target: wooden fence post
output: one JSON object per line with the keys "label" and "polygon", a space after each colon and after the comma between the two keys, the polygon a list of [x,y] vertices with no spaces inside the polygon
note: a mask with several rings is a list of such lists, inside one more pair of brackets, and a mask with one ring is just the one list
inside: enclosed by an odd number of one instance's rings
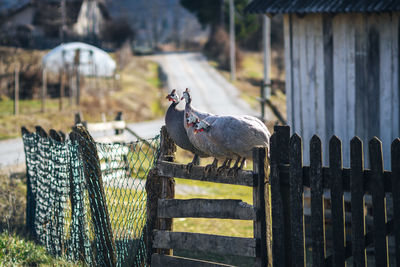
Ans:
{"label": "wooden fence post", "polygon": [[[114,119],[117,121],[123,121],[123,114],[120,110],[117,114],[116,118]],[[117,135],[122,134],[124,130],[122,129],[116,129],[115,131],[115,135]]]}
{"label": "wooden fence post", "polygon": [[351,168],[350,172],[351,194],[351,238],[352,246],[353,266],[365,266],[366,262],[365,238],[366,230],[364,212],[364,177],[363,173],[364,169],[364,161],[363,146],[362,142],[358,137],[354,137],[350,143],[350,162]]}
{"label": "wooden fence post", "polygon": [[[290,211],[291,207],[290,203],[289,178],[288,174],[283,171],[282,167],[289,164],[289,150],[290,130],[290,126],[274,126],[274,135],[271,139],[271,187],[272,211],[273,229],[274,233],[273,238],[274,242],[273,247],[274,252],[273,255],[281,255],[272,258],[276,266],[292,266],[291,251],[291,224]],[[275,240],[279,237],[279,241]],[[275,235],[279,232],[278,236]]]}
{"label": "wooden fence post", "polygon": [[87,185],[90,206],[92,217],[93,217],[94,231],[100,247],[99,251],[102,255],[105,262],[103,264],[107,266],[116,266],[117,262],[116,255],[116,249],[113,237],[113,234],[106,202],[99,159],[95,143],[93,139],[83,126],[77,126],[72,129],[79,135],[78,141],[80,150],[81,157],[83,162],[84,173]]}
{"label": "wooden fence post", "polygon": [[330,139],[329,146],[329,168],[331,195],[332,224],[333,242],[333,266],[345,266],[345,244],[346,244],[344,203],[343,196],[342,155],[342,146],[341,141],[338,137],[334,136]]}
{"label": "wooden fence post", "polygon": [[253,205],[258,212],[257,220],[254,223],[254,238],[260,240],[261,255],[257,255],[256,262],[256,266],[271,266],[269,259],[271,254],[270,229],[267,229],[267,218],[269,219],[270,210],[269,191],[267,177],[268,167],[267,156],[266,149],[263,147],[257,147],[253,149],[253,170],[254,174],[253,197]]}
{"label": "wooden fence post", "polygon": [[305,240],[303,204],[304,204],[303,195],[303,172],[302,149],[302,141],[300,135],[294,134],[290,139],[290,147],[289,151],[290,157],[289,176],[290,186],[290,204],[291,208],[290,212],[291,222],[291,255],[293,266],[306,266],[305,255]]}
{"label": "wooden fence post", "polygon": [[386,224],[387,220],[386,207],[386,202],[384,186],[384,171],[383,167],[382,144],[378,138],[374,137],[369,143],[369,155],[371,171],[371,187],[373,203],[373,213],[374,231],[375,257],[377,266],[389,266],[388,243],[388,239],[386,233]]}
{"label": "wooden fence post", "polygon": [[45,112],[45,102],[47,91],[47,71],[45,67],[42,72],[42,84],[41,101],[41,111],[42,113]]}
{"label": "wooden fence post", "polygon": [[312,258],[313,266],[324,266],[326,254],[325,231],[324,206],[323,192],[322,159],[322,144],[320,138],[315,134],[310,141],[310,146],[309,150],[310,154],[310,177],[311,199],[311,212],[312,216],[311,220],[312,238]]}
{"label": "wooden fence post", "polygon": [[[400,226],[400,139],[398,138],[392,142],[391,149],[391,155],[392,177],[392,186],[394,217],[393,215],[394,225]],[[400,227],[394,227],[395,244],[396,252],[396,262],[399,263],[400,261]]]}
{"label": "wooden fence post", "polygon": [[19,113],[19,90],[20,92],[19,83],[19,70],[17,66],[15,69],[15,75],[14,92],[14,115],[18,115]]}
{"label": "wooden fence post", "polygon": [[[152,250],[153,239],[153,230],[157,229],[160,230],[167,230],[172,231],[173,227],[172,223],[172,219],[157,219],[158,200],[159,198],[166,199],[173,199],[175,195],[175,182],[173,178],[169,177],[159,177],[156,169],[152,169],[149,173],[146,183],[146,190],[148,198],[147,203],[147,221],[146,228],[147,236],[146,240],[147,246],[147,263],[151,265],[151,255],[154,253],[162,253],[168,255],[172,255],[172,250],[168,249],[158,249]],[[160,153],[158,156],[158,160],[162,160],[172,162],[174,161],[174,155],[176,151],[176,145],[169,135],[164,125],[161,129],[161,136]]]}
{"label": "wooden fence post", "polygon": [[60,71],[59,75],[60,83],[59,101],[59,110],[62,111],[63,109],[63,102],[65,94],[65,75],[63,67]]}

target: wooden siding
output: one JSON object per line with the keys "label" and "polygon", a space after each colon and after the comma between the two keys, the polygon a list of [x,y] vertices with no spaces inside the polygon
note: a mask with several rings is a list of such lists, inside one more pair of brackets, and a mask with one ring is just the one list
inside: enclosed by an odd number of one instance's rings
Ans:
{"label": "wooden siding", "polygon": [[[303,139],[304,164],[309,164],[309,154],[304,152],[309,145],[312,134],[318,134],[321,138],[323,150],[327,150],[329,138],[334,134],[343,141],[343,165],[347,168],[350,164],[350,148],[349,141],[357,134],[365,144],[375,136],[379,137],[383,144],[383,154],[386,164],[385,169],[390,169],[390,141],[399,136],[400,129],[399,106],[399,20],[400,12],[375,14],[308,14],[304,16],[298,16],[294,14],[285,14],[284,20],[286,79],[288,122],[292,129],[292,133],[298,133]],[[369,166],[369,155],[364,151],[366,168]],[[328,164],[328,157],[323,155],[323,163]]]}

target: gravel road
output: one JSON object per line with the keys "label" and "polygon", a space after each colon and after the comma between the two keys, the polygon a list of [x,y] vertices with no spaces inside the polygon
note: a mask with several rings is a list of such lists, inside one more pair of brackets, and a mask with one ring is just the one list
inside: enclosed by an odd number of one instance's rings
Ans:
{"label": "gravel road", "polygon": [[[193,101],[192,105],[200,110],[221,115],[229,114],[236,115],[244,114],[257,116],[258,114],[253,110],[239,96],[239,91],[212,67],[208,63],[205,57],[200,53],[163,53],[147,57],[157,62],[160,64],[168,78],[168,90],[177,89],[180,94],[186,88],[190,88]],[[21,138],[0,141],[0,169],[6,166],[21,164],[25,162],[22,142]],[[164,119],[159,119],[152,121],[128,124],[128,127],[138,134],[141,138],[149,138],[153,137],[159,133],[161,127],[164,123]],[[132,134],[125,133],[129,140],[136,140]],[[267,113],[266,118],[272,117],[272,115]],[[184,107],[183,100],[180,107]]]}

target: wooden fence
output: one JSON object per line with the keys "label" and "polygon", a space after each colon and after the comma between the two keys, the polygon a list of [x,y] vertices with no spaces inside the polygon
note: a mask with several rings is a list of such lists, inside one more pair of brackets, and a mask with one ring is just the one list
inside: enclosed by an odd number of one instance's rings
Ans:
{"label": "wooden fence", "polygon": [[[303,166],[302,139],[296,134],[290,137],[290,127],[277,125],[271,138],[269,179],[266,178],[268,164],[265,160],[265,150],[254,149],[255,162],[253,171],[243,171],[234,179],[223,174],[219,176],[213,174],[206,176],[203,167],[194,166],[190,173],[186,173],[184,165],[172,163],[175,148],[164,129],[160,156],[156,168],[151,171],[146,187],[148,194],[148,246],[154,249],[149,251],[148,261],[157,266],[226,266],[212,263],[174,257],[170,249],[182,249],[206,251],[224,254],[237,254],[257,257],[257,266],[345,266],[349,264],[355,266],[385,266],[400,265],[400,139],[393,140],[391,154],[392,171],[384,171],[381,140],[374,138],[368,143],[369,157],[371,169],[364,169],[363,146],[362,142],[357,136],[350,141],[350,168],[343,168],[341,140],[334,136],[330,139],[329,150],[324,156],[329,157],[329,166],[322,166],[322,143],[317,135],[310,140],[310,166]],[[180,200],[174,199],[174,177],[212,182],[253,186],[254,207],[237,200],[222,200],[202,199]],[[254,239],[238,239],[230,237],[173,232],[172,217],[195,217],[245,219],[254,221]]]}
{"label": "wooden fence", "polygon": [[[271,138],[270,182],[271,190],[272,238],[272,266],[304,266],[311,261],[313,266],[343,266],[351,260],[354,266],[366,266],[367,260],[366,247],[373,247],[372,254],[375,266],[389,266],[389,254],[388,235],[394,235],[393,255],[390,259],[400,265],[400,139],[394,140],[391,147],[391,160],[392,172],[383,170],[382,145],[380,139],[374,138],[368,144],[371,170],[364,169],[363,148],[362,140],[355,136],[350,143],[350,169],[342,168],[342,151],[341,140],[333,136],[329,143],[329,167],[323,167],[322,162],[322,154],[321,141],[317,135],[312,138],[310,144],[310,166],[302,166],[302,139],[296,134],[290,137],[290,128],[286,126],[277,126]],[[306,235],[304,215],[304,192],[308,187],[311,191],[311,213],[310,224],[307,228],[311,233],[311,253],[306,253]],[[372,195],[372,212],[373,218],[371,227],[367,227],[366,220],[366,209],[365,200],[368,195]],[[331,221],[326,222],[324,194],[325,190],[330,190],[330,197]],[[351,194],[350,205],[345,205],[344,196],[346,192]],[[386,205],[387,196],[393,199],[393,206],[391,211]],[[327,243],[332,246],[331,253],[327,253]],[[350,218],[345,216],[345,210],[351,212]],[[328,240],[326,236],[332,236],[332,240]],[[331,233],[328,234],[328,224]],[[389,210],[392,215],[388,217]]]}
{"label": "wooden fence", "polygon": [[[218,176],[215,172],[205,174],[204,167],[194,166],[189,173],[185,170],[185,165],[173,163],[175,145],[163,126],[161,144],[161,152],[157,165],[149,175],[146,187],[148,195],[148,218],[147,222],[148,240],[149,252],[148,259],[152,266],[227,266],[227,265],[173,256],[170,249],[183,249],[227,255],[233,255],[255,257],[256,266],[266,266],[268,262],[267,237],[267,224],[269,213],[265,212],[269,197],[265,190],[267,165],[265,148],[257,148],[253,149],[254,161],[253,171],[239,171],[236,177],[228,176],[227,171]],[[185,200],[173,199],[175,190],[173,177],[211,182],[249,186],[253,188],[253,206],[238,199],[193,199]],[[254,238],[244,238],[172,231],[172,218],[184,218],[182,217],[252,220],[254,224]]]}

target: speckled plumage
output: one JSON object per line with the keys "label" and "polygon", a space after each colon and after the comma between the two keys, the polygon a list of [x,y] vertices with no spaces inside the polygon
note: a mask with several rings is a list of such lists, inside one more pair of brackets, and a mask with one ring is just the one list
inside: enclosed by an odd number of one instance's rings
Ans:
{"label": "speckled plumage", "polygon": [[188,133],[189,138],[194,145],[201,150],[207,153],[218,158],[224,157],[229,158],[233,158],[239,156],[248,159],[252,159],[252,147],[259,146],[269,147],[269,142],[270,134],[266,126],[257,118],[250,116],[207,116],[203,121],[209,125],[208,129],[193,135]]}
{"label": "speckled plumage", "polygon": [[183,149],[190,151],[195,154],[200,155],[198,156],[202,157],[208,156],[202,152],[195,147],[190,141],[187,135],[187,133],[184,127],[184,119],[185,111],[177,108],[178,103],[172,102],[166,113],[165,120],[166,127],[169,134],[176,144]]}

